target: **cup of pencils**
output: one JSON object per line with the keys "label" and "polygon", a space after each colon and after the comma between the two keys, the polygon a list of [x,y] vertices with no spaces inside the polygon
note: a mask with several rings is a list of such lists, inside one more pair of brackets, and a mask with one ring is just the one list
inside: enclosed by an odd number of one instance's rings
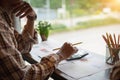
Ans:
{"label": "cup of pencils", "polygon": [[113,65],[118,61],[120,60],[120,42],[119,44],[120,40],[120,35],[118,35],[116,36],[115,34],[111,35],[110,33],[106,33],[106,35],[102,35],[103,38],[106,43],[106,63],[112,65]]}

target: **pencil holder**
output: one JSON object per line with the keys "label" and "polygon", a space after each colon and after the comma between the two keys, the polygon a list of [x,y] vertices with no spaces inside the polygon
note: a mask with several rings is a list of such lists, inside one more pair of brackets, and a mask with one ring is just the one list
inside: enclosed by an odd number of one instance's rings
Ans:
{"label": "pencil holder", "polygon": [[112,65],[113,65],[118,61],[120,60],[120,47],[116,48],[113,48],[106,46],[106,63]]}

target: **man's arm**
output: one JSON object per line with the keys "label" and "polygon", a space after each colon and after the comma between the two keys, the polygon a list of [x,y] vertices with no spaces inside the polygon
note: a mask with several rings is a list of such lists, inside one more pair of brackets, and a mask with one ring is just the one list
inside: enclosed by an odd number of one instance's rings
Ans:
{"label": "man's arm", "polygon": [[[9,31],[5,31],[9,29],[3,28],[2,30],[1,28],[0,35],[0,80],[24,80],[22,79],[27,80],[42,80],[52,73],[54,70],[56,65],[58,64],[59,60],[60,60],[58,55],[54,54],[52,54],[48,56],[43,58],[40,63],[38,63],[30,65],[25,65],[20,52],[17,48],[17,46],[13,45],[14,43],[15,37],[14,39],[14,34]],[[4,25],[0,25],[0,27],[4,27]],[[7,28],[9,28],[8,26]]]}
{"label": "man's arm", "polygon": [[[14,45],[14,39],[15,41],[14,34],[9,31],[6,31],[9,29],[3,28],[5,30],[1,30],[0,33],[0,80],[7,80],[8,79],[12,80],[16,79],[17,80],[36,80],[34,79],[39,80],[43,80],[54,71],[59,62],[64,59],[67,58],[75,52],[76,52],[76,48],[75,50],[73,46],[72,48],[72,45],[71,45],[67,43],[66,42],[58,52],[58,54],[52,54],[43,58],[40,63],[38,63],[30,65],[25,65],[20,52],[17,48],[18,47]],[[0,25],[2,27],[4,27],[4,25]],[[26,42],[25,45],[27,44]],[[9,28],[8,26],[7,28]]]}
{"label": "man's arm", "polygon": [[[16,79],[14,80],[43,80],[55,70],[55,66],[58,64],[59,60],[59,56],[55,54],[52,54],[48,56],[43,58],[40,63],[38,63],[30,65],[25,65],[22,63],[23,61],[21,57],[18,53],[18,51],[13,50],[16,53],[14,57],[14,55],[10,55],[15,53],[11,53],[6,51],[2,49],[2,51],[0,50],[1,55],[0,56],[0,79],[8,80],[8,79],[12,80]],[[12,47],[11,50],[12,51]],[[17,61],[16,59],[17,57]]]}
{"label": "man's arm", "polygon": [[31,36],[32,37],[34,37],[34,21],[29,19],[27,19],[27,22],[25,26],[24,27],[24,32],[23,32],[24,34],[26,30]]}
{"label": "man's arm", "polygon": [[[33,38],[30,33],[27,29],[23,29],[25,30],[21,33],[23,34],[19,34],[15,29],[14,31],[14,35],[16,39],[18,47],[17,47],[20,52],[23,53],[29,53],[32,47],[32,45],[38,43],[38,37],[36,36],[38,36],[36,31],[33,29],[34,31],[33,30],[34,34],[33,32]],[[26,44],[27,44],[27,45],[26,46]]]}
{"label": "man's arm", "polygon": [[34,22],[36,19],[36,14],[32,8],[27,2],[23,1],[21,1],[21,3],[15,5],[17,6],[14,6],[12,13],[16,15],[16,16],[21,18],[26,17],[27,19],[27,23],[26,23],[22,32],[22,34],[20,34],[16,31],[13,33],[15,33],[15,37],[17,41],[18,45],[18,48],[21,53],[29,53],[33,44],[38,42],[37,39],[37,33],[34,29]]}

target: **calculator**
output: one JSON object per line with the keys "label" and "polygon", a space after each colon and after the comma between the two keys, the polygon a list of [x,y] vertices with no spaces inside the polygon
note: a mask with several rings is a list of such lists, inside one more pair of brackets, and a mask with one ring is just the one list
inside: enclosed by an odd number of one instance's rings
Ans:
{"label": "calculator", "polygon": [[65,59],[68,61],[80,59],[88,55],[88,53],[84,53],[86,54],[75,54],[71,56],[72,57]]}

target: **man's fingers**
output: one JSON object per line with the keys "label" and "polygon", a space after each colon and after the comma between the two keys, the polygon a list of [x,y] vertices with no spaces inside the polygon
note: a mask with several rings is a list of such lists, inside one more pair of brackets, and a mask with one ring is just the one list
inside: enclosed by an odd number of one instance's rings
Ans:
{"label": "man's fingers", "polygon": [[78,52],[78,48],[74,47],[74,53]]}
{"label": "man's fingers", "polygon": [[23,12],[25,13],[21,15],[20,18],[22,18],[26,16],[27,14],[31,12],[31,9],[29,9],[25,12]]}
{"label": "man's fingers", "polygon": [[29,8],[25,7],[24,9],[24,7],[15,15],[18,16],[19,16],[23,14],[29,10]]}
{"label": "man's fingers", "polygon": [[21,18],[24,17],[29,13],[30,13],[30,9],[32,13],[32,9],[30,5],[26,2],[22,2],[21,4],[18,4],[18,6],[14,8],[12,12],[16,14],[16,16],[20,16]]}
{"label": "man's fingers", "polygon": [[17,6],[13,9],[12,13],[16,13],[21,9],[23,8],[24,4],[25,3],[20,3],[22,4],[18,4],[18,6]]}

